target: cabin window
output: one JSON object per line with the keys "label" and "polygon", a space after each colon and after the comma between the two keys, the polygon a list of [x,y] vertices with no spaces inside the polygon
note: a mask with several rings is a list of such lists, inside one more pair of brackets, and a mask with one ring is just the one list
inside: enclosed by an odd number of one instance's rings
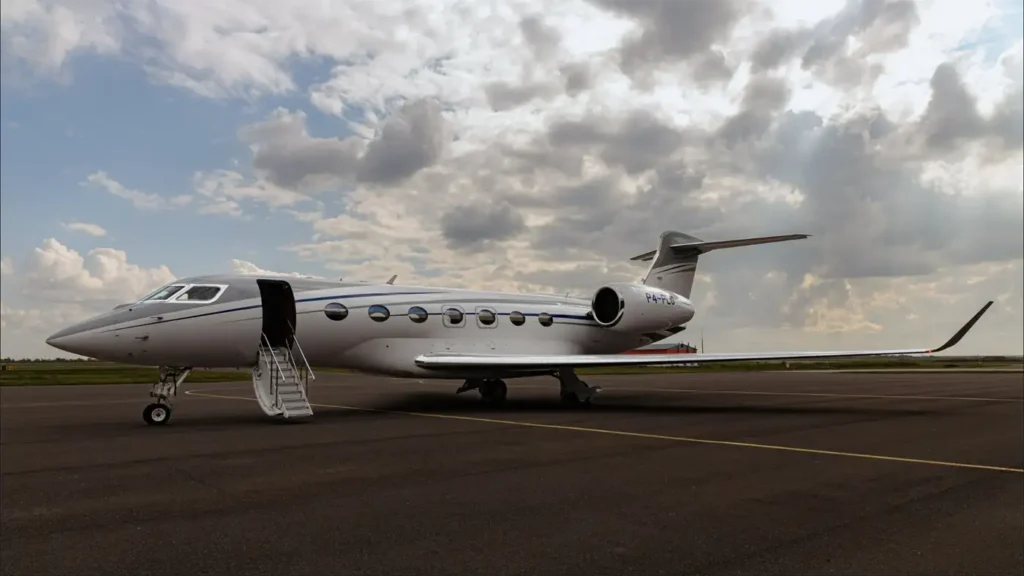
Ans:
{"label": "cabin window", "polygon": [[518,311],[514,311],[509,314],[509,319],[512,324],[518,326],[522,326],[525,322],[525,315]]}
{"label": "cabin window", "polygon": [[340,321],[346,319],[349,313],[347,307],[340,303],[333,302],[327,304],[324,309],[324,313],[327,318],[334,321]]}
{"label": "cabin window", "polygon": [[476,314],[478,324],[483,327],[493,327],[496,322],[496,315],[493,310],[485,308],[478,308]]}
{"label": "cabin window", "polygon": [[174,300],[177,302],[193,302],[200,303],[211,302],[217,299],[224,288],[216,285],[194,285],[185,290],[181,295],[177,296]]}
{"label": "cabin window", "polygon": [[371,319],[377,322],[384,322],[390,317],[390,313],[389,309],[384,306],[380,305],[373,305],[368,308],[368,313]]}
{"label": "cabin window", "polygon": [[553,319],[551,315],[545,312],[538,315],[538,320],[541,325],[547,327],[551,326],[553,323]]}
{"label": "cabin window", "polygon": [[444,310],[443,315],[445,325],[452,327],[460,327],[464,321],[464,312],[460,309],[456,307],[449,307]]}
{"label": "cabin window", "polygon": [[175,284],[163,287],[156,290],[140,300],[140,302],[145,301],[164,301],[177,294],[180,290],[184,288],[184,285]]}
{"label": "cabin window", "polygon": [[414,306],[409,309],[408,315],[411,321],[415,323],[423,323],[428,319],[429,315],[425,309],[418,306]]}

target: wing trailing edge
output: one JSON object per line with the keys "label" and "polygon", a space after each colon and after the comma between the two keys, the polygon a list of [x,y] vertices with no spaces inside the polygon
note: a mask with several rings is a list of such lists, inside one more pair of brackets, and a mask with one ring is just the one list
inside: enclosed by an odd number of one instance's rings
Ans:
{"label": "wing trailing edge", "polygon": [[700,363],[830,358],[848,358],[878,356],[926,355],[947,350],[959,343],[991,306],[993,302],[989,301],[965,324],[955,334],[939,347],[931,348],[848,351],[807,351],[785,352],[726,353],[670,355],[660,358],[649,355],[616,354],[606,355],[512,355],[490,354],[426,354],[418,356],[415,361],[418,366],[429,369],[490,368],[531,371],[545,369],[595,367],[606,366],[649,366]]}

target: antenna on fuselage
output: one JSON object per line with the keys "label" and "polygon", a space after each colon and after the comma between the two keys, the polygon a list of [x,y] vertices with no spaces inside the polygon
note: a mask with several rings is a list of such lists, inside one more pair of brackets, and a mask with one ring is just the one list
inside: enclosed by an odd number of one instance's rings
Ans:
{"label": "antenna on fuselage", "polygon": [[388,285],[393,285],[393,284],[397,277],[397,274],[395,274],[385,283]]}

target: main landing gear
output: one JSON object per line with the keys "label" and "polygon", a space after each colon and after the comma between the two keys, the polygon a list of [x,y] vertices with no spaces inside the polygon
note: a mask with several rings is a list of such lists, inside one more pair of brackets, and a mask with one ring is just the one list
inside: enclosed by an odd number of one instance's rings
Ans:
{"label": "main landing gear", "polygon": [[556,375],[560,382],[560,397],[563,404],[571,406],[586,406],[590,405],[592,400],[601,389],[597,386],[592,387],[578,378],[574,370],[570,368],[560,369]]}
{"label": "main landing gear", "polygon": [[497,379],[469,379],[455,392],[458,394],[475,389],[479,391],[482,399],[489,404],[501,404],[507,399],[507,385],[503,380]]}
{"label": "main landing gear", "polygon": [[159,425],[166,424],[172,413],[171,398],[176,397],[177,390],[193,369],[186,367],[160,367],[159,381],[151,387],[150,396],[156,398],[155,402],[146,406],[143,412],[143,420],[150,425]]}
{"label": "main landing gear", "polygon": [[[591,401],[600,390],[600,387],[593,387],[580,380],[573,369],[563,369],[554,374],[560,380],[560,397],[563,404],[570,406],[583,406],[590,405]],[[487,378],[489,379],[467,379],[463,385],[456,391],[456,395],[473,390],[478,390],[483,400],[489,404],[501,404],[507,399],[507,386],[502,379]]]}

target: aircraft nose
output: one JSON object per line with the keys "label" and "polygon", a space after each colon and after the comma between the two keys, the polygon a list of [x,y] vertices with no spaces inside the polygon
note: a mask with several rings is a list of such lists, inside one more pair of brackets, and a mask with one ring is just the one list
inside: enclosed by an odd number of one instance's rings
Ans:
{"label": "aircraft nose", "polygon": [[73,326],[68,328],[61,330],[49,336],[45,341],[49,345],[63,351],[75,354],[82,354],[85,342],[88,338],[82,333],[85,331],[77,326]]}

